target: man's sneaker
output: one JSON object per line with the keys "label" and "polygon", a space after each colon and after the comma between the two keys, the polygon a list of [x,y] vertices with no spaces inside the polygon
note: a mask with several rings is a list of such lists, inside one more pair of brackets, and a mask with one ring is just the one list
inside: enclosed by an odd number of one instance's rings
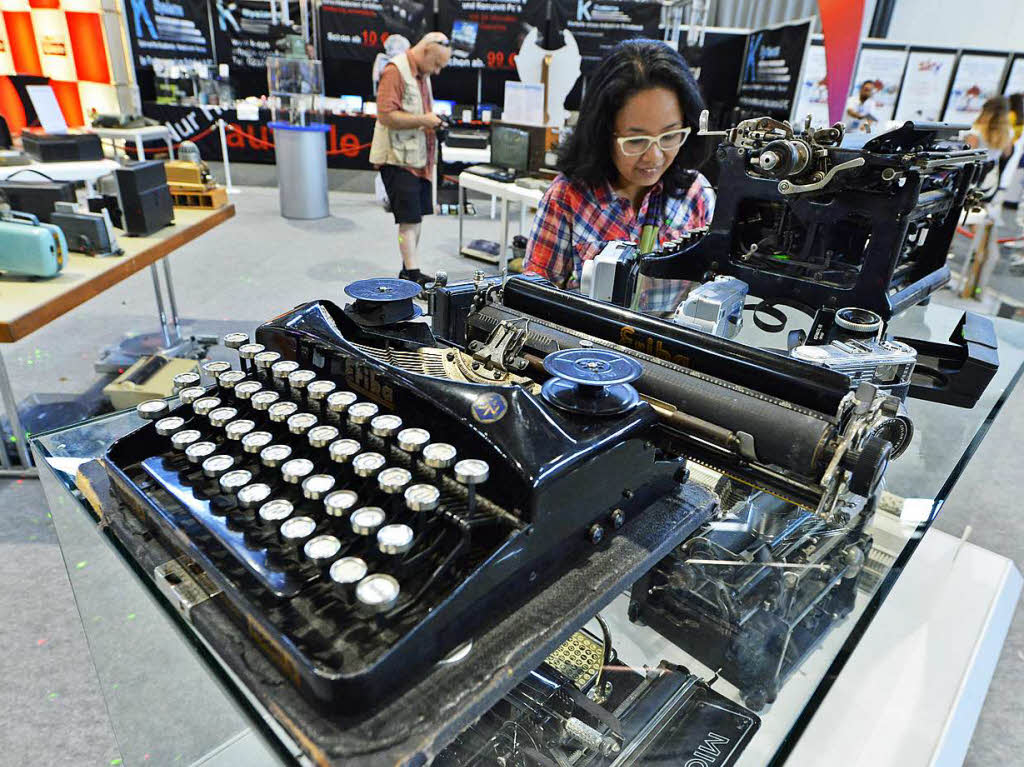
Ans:
{"label": "man's sneaker", "polygon": [[418,269],[407,270],[403,268],[399,273],[398,278],[411,281],[418,283],[422,288],[434,281],[434,277],[423,273]]}

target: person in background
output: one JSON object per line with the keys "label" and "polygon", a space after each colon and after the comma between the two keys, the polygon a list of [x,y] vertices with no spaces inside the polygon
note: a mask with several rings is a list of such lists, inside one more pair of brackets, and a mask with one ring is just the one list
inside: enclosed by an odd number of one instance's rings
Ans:
{"label": "person in background", "polygon": [[[559,287],[578,290],[583,262],[594,258],[608,241],[622,240],[640,242],[644,231],[656,234],[652,246],[680,237],[684,231],[709,225],[716,197],[706,178],[694,170],[707,158],[704,141],[694,136],[704,104],[690,69],[679,53],[660,41],[632,40],[618,44],[603,60],[589,81],[576,126],[563,148],[558,165],[560,172],[541,200],[527,243],[524,272],[539,274]],[[659,280],[655,289],[641,292],[639,309],[654,312],[671,312],[678,304],[688,283],[677,280]]]}
{"label": "person in background", "polygon": [[843,122],[849,132],[857,131],[870,132],[878,120],[870,112],[870,106],[869,101],[876,91],[874,81],[866,80],[860,86],[858,93],[850,97],[847,102]]}
{"label": "person in background", "polygon": [[1014,144],[1018,141],[1024,132],[1024,93],[1015,93],[1008,96],[1008,100],[1010,108],[1010,119]]}
{"label": "person in background", "polygon": [[1010,106],[1007,98],[998,95],[985,101],[979,114],[971,128],[964,136],[965,143],[972,148],[985,150],[991,159],[995,161],[995,166],[982,182],[982,188],[990,200],[999,188],[1000,170],[1013,151],[1013,132],[1010,120]]}
{"label": "person in background", "polygon": [[430,32],[408,50],[395,56],[385,67],[380,80],[377,97],[377,117],[370,152],[370,163],[379,168],[398,230],[398,242],[402,260],[399,277],[425,285],[434,279],[420,271],[417,250],[421,232],[422,217],[433,212],[432,181],[437,152],[434,132],[442,120],[434,114],[430,77],[439,73],[450,61],[451,49],[447,36],[439,32]]}

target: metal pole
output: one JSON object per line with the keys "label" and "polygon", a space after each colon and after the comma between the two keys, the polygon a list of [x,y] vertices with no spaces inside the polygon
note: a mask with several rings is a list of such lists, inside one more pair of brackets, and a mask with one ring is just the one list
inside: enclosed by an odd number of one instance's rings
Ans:
{"label": "metal pole", "polygon": [[458,255],[462,256],[463,234],[463,221],[465,201],[465,187],[459,181],[457,193],[459,234],[458,241]]}
{"label": "metal pole", "polygon": [[170,255],[163,257],[162,262],[170,312],[170,326],[173,333],[173,342],[177,345],[181,340],[178,311],[173,287],[173,283],[169,265],[169,261]]}
{"label": "metal pole", "polygon": [[502,196],[502,213],[501,218],[503,231],[501,243],[501,251],[499,255],[501,282],[502,286],[506,282],[508,274],[508,240],[509,218],[509,209],[510,205],[509,198]]}
{"label": "metal pole", "polygon": [[[19,418],[17,407],[17,402],[11,389],[10,382],[2,355],[0,355],[0,396],[7,414],[12,435],[21,464],[27,469],[32,465],[27,444],[27,438]],[[6,470],[11,468],[9,459],[6,452],[6,444],[0,448],[0,462]]]}
{"label": "metal pole", "polygon": [[172,342],[167,321],[158,274],[155,264],[150,264],[150,271],[153,282],[161,329],[164,340],[164,348],[168,349],[172,346]]}
{"label": "metal pole", "polygon": [[228,153],[228,147],[226,141],[225,124],[222,118],[218,118],[218,126],[222,153],[222,157],[226,183],[226,191],[230,194],[238,194],[238,189],[233,186],[231,177],[230,164]]}

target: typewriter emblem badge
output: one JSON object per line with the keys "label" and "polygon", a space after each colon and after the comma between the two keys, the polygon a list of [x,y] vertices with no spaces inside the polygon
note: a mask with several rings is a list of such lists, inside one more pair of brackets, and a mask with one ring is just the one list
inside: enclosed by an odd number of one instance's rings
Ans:
{"label": "typewriter emblem badge", "polygon": [[486,393],[477,397],[472,404],[471,409],[473,417],[476,421],[486,424],[494,423],[502,419],[507,412],[508,406],[507,400],[500,394],[496,393]]}

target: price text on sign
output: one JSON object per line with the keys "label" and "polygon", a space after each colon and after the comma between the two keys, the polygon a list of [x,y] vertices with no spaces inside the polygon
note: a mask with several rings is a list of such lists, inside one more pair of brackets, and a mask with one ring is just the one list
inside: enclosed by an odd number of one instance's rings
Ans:
{"label": "price text on sign", "polygon": [[488,68],[498,68],[505,67],[514,68],[515,64],[516,54],[513,52],[507,54],[502,51],[487,51],[485,55]]}
{"label": "price text on sign", "polygon": [[383,46],[390,34],[386,31],[378,33],[376,30],[371,30],[363,29],[361,32],[362,44],[367,47],[372,47]]}

